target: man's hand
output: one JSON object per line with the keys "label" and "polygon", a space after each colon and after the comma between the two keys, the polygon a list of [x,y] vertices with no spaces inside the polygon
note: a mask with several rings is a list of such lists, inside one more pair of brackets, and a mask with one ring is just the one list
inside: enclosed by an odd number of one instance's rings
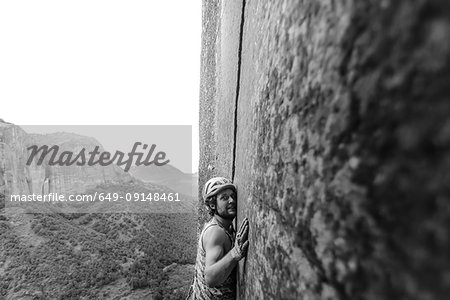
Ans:
{"label": "man's hand", "polygon": [[249,229],[248,218],[245,218],[241,224],[241,225],[236,236],[235,243],[234,247],[231,250],[231,256],[237,261],[241,260],[241,259],[247,255],[247,251],[249,243],[248,238],[248,231]]}

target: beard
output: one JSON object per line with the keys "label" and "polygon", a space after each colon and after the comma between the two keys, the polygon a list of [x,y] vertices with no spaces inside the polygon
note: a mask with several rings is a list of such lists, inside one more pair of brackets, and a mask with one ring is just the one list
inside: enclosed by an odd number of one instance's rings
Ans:
{"label": "beard", "polygon": [[232,220],[236,217],[236,213],[232,214],[228,213],[225,209],[225,212],[221,212],[218,210],[216,210],[216,214],[221,217],[228,220]]}

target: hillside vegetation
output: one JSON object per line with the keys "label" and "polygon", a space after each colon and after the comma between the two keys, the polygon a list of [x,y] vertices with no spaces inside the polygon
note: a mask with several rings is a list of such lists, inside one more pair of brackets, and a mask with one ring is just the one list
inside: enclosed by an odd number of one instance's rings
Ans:
{"label": "hillside vegetation", "polygon": [[[187,291],[192,275],[192,265],[195,259],[196,216],[190,213],[142,214],[123,213],[103,214],[97,213],[75,214],[41,214],[37,213],[27,214],[20,208],[13,208],[6,215],[3,208],[0,215],[0,299],[110,299],[126,297],[145,290],[155,299],[182,299]],[[112,191],[120,187],[103,185],[98,187],[98,191],[107,190]]]}

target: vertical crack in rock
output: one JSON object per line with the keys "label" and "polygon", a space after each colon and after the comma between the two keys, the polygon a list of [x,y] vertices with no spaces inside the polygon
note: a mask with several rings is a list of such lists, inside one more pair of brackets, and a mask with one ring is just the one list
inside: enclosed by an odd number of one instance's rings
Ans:
{"label": "vertical crack in rock", "polygon": [[236,96],[235,101],[234,124],[234,133],[233,150],[233,154],[232,175],[231,177],[234,182],[235,173],[236,151],[237,129],[238,102],[240,89],[241,66],[242,56],[242,46],[244,30],[245,12],[246,0],[243,0],[241,17],[239,42],[238,57],[238,64],[236,84]]}

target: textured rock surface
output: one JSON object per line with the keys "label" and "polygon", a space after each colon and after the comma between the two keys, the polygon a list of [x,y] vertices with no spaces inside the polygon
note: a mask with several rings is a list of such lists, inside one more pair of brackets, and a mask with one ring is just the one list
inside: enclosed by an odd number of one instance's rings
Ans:
{"label": "textured rock surface", "polygon": [[27,149],[30,138],[28,134],[20,128],[9,123],[0,122],[0,193],[8,192],[13,193],[29,192],[31,193],[35,192],[40,193],[45,179],[45,168],[37,168],[34,166],[26,167],[27,153]]}
{"label": "textured rock surface", "polygon": [[[218,1],[209,1],[203,3],[202,50],[201,64],[200,111],[200,118],[204,126],[200,126],[200,138],[202,142],[200,149],[199,185],[201,188],[210,177],[217,176],[232,178],[234,135],[234,123],[238,61],[240,24],[242,7],[242,1],[231,1],[222,3]],[[199,223],[199,228],[209,217],[201,202],[198,207],[200,212]]]}
{"label": "textured rock surface", "polygon": [[[414,1],[245,1],[244,5],[233,7],[226,18],[220,13],[226,5],[218,1],[204,1],[202,70],[200,187],[211,175],[233,175],[239,190],[239,222],[246,215],[250,220],[250,249],[247,261],[240,264],[239,297],[243,299],[445,299],[450,292],[450,172],[450,4],[447,0]],[[242,13],[244,7],[243,32],[235,25],[224,31],[222,20],[229,20]],[[229,159],[229,131],[235,131],[236,154],[231,157],[233,164],[224,166],[223,159]],[[228,112],[237,108],[237,114],[225,122],[217,117],[217,106]],[[216,58],[224,47],[236,53],[237,58],[224,61]],[[230,88],[228,80],[241,64],[239,85]],[[236,102],[218,92],[225,87],[239,96]],[[242,33],[242,52],[235,42]]]}

